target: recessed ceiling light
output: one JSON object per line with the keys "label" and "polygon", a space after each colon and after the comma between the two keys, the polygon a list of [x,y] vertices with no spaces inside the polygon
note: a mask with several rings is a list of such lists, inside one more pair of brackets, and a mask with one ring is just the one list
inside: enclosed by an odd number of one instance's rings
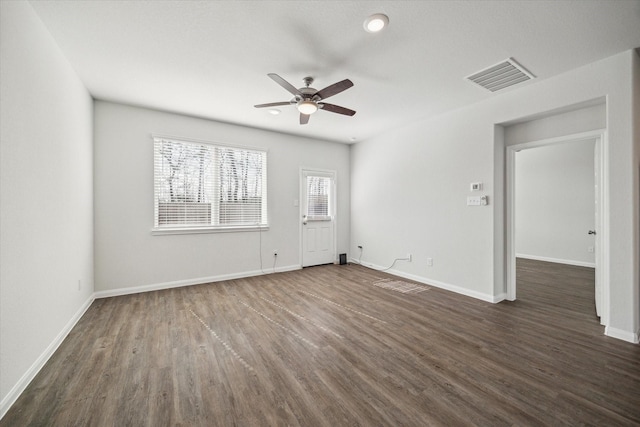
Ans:
{"label": "recessed ceiling light", "polygon": [[384,29],[389,23],[389,19],[386,15],[382,14],[373,14],[366,19],[363,24],[364,28],[367,32],[374,33],[378,32]]}
{"label": "recessed ceiling light", "polygon": [[272,109],[268,110],[269,113],[273,115],[279,115],[281,112],[281,110],[277,109]]}

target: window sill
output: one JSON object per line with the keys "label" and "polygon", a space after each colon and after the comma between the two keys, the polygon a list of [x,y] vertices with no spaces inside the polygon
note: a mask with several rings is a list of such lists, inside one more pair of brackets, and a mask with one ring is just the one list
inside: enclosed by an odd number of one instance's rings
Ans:
{"label": "window sill", "polygon": [[164,228],[154,228],[150,231],[152,235],[166,235],[189,234],[227,233],[228,232],[247,232],[269,230],[269,225],[252,225],[250,226],[239,226],[217,227],[176,227],[172,228],[168,227]]}

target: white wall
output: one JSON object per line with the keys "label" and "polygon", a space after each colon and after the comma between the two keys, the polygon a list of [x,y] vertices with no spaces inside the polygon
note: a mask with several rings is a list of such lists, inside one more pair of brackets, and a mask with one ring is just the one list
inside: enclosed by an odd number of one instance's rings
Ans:
{"label": "white wall", "polygon": [[[427,122],[404,128],[383,135],[370,141],[352,146],[352,254],[358,256],[357,244],[363,246],[362,261],[380,267],[389,267],[395,258],[412,253],[414,262],[397,261],[394,272],[413,278],[418,278],[483,299],[492,300],[492,229],[486,225],[492,220],[491,206],[467,208],[466,203],[470,182],[483,182],[488,194],[492,192],[491,167],[493,156],[489,128],[484,134],[473,131],[481,127],[480,117],[466,116],[462,127],[456,114],[439,116]],[[433,258],[433,267],[427,266],[427,257]]]}
{"label": "white wall", "polygon": [[[609,222],[604,233],[610,253],[611,265],[606,278],[611,285],[609,302],[610,316],[606,334],[631,341],[638,340],[638,259],[640,255],[637,239],[637,204],[631,202],[639,184],[634,169],[634,119],[632,107],[634,51],[628,51],[555,77],[531,83],[496,95],[485,101],[383,134],[369,141],[356,144],[352,149],[352,200],[351,253],[357,258],[357,245],[364,245],[363,262],[382,266],[389,266],[394,258],[413,252],[414,262],[398,262],[394,269],[396,273],[491,301],[503,299],[506,293],[504,269],[505,246],[504,205],[504,125],[537,117],[547,112],[606,98],[608,143],[607,152],[610,191]],[[465,206],[469,182],[484,182],[484,193],[490,196],[490,205],[483,207]],[[426,257],[433,257],[433,267],[427,266]]]}
{"label": "white wall", "polygon": [[[301,167],[337,170],[337,253],[347,252],[349,244],[350,181],[349,164],[349,147],[341,144],[285,135],[201,119],[100,101],[95,101],[95,116],[95,273],[96,291],[101,296],[181,284],[196,283],[260,273],[260,238],[262,242],[263,269],[272,272],[274,248],[278,250],[277,270],[300,268],[300,208],[294,205],[294,200],[299,199],[299,176]],[[241,232],[171,235],[151,235],[153,220],[153,158],[152,133],[268,149],[268,213],[270,228],[263,232]]]}
{"label": "white wall", "polygon": [[[634,213],[632,221],[637,226],[632,235],[632,244],[635,248],[640,246],[640,48],[635,48],[636,55],[632,55],[632,71],[633,93],[632,109],[633,127],[633,162],[632,181],[636,184],[632,190],[631,200],[634,201]],[[633,323],[636,325],[637,335],[640,336],[640,304],[640,256],[636,253],[632,260],[634,266],[633,270],[634,274],[633,280],[636,284],[635,293],[633,300],[637,301],[635,316]]]}
{"label": "white wall", "polygon": [[595,237],[588,234],[588,230],[593,230],[595,225],[594,156],[595,140],[558,144],[523,150],[516,153],[515,183],[516,193],[515,202],[516,216],[516,252],[517,256],[576,265],[595,267],[595,255],[587,249],[595,246]]}
{"label": "white wall", "polygon": [[1,417],[93,299],[92,175],[92,99],[28,3],[2,1],[0,5],[0,162],[1,167],[0,214],[0,415]]}
{"label": "white wall", "polygon": [[528,117],[523,121],[518,121],[504,127],[504,145],[508,146],[535,141],[539,141],[564,136],[606,129],[606,100],[602,98],[594,101],[596,105],[580,106],[572,106],[568,108],[564,108],[559,111],[547,112],[540,117]]}

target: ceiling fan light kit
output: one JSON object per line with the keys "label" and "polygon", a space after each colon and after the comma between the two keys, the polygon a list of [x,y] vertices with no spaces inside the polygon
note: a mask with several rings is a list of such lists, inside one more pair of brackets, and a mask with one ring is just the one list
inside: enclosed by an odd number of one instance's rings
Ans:
{"label": "ceiling fan light kit", "polygon": [[319,91],[309,86],[313,83],[313,77],[304,77],[305,88],[296,88],[277,74],[269,72],[268,76],[295,97],[289,101],[275,102],[255,105],[254,108],[260,108],[290,105],[295,105],[300,113],[300,124],[303,125],[308,123],[310,115],[314,113],[319,109],[343,115],[352,116],[356,113],[354,110],[320,101],[337,94],[353,86],[353,83],[348,79],[335,83]]}
{"label": "ceiling fan light kit", "polygon": [[298,102],[297,107],[300,113],[308,115],[311,114],[315,113],[318,109],[318,108],[317,104],[313,101],[309,100],[305,100]]}

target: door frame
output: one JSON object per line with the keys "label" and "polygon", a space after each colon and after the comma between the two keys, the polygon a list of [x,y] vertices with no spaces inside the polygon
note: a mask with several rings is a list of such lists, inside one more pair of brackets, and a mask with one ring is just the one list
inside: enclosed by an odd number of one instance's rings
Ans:
{"label": "door frame", "polygon": [[330,205],[332,209],[331,216],[332,214],[333,230],[332,236],[333,242],[333,252],[332,256],[334,264],[337,260],[337,231],[338,227],[337,222],[337,172],[336,170],[324,169],[309,167],[300,167],[299,176],[299,213],[298,217],[299,225],[298,229],[299,235],[299,264],[302,268],[304,257],[304,248],[303,241],[304,227],[302,219],[305,212],[303,212],[305,204],[304,196],[306,183],[305,174],[316,174],[319,176],[327,176],[332,178],[332,185],[330,199]]}
{"label": "door frame", "polygon": [[515,169],[516,153],[522,150],[546,146],[561,143],[596,140],[596,147],[599,147],[600,161],[600,182],[598,183],[601,203],[598,207],[598,224],[594,224],[599,237],[600,249],[596,254],[596,272],[602,291],[601,324],[608,325],[610,314],[609,310],[610,292],[609,274],[610,268],[609,227],[609,182],[608,159],[608,140],[606,136],[606,129],[597,130],[506,146],[506,191],[505,209],[506,279],[506,285],[507,299],[511,301],[516,300],[516,262],[515,239]]}

